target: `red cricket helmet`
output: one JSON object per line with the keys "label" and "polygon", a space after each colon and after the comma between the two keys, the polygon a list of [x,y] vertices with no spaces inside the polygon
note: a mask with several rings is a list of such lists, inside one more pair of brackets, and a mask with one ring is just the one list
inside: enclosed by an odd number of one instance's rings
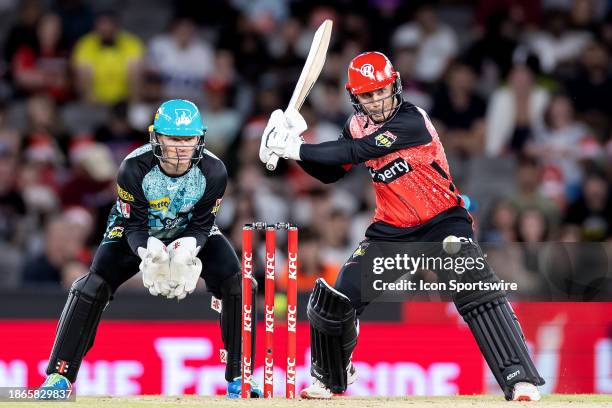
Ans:
{"label": "red cricket helmet", "polygon": [[394,82],[399,77],[399,73],[395,70],[387,57],[383,54],[379,52],[365,52],[352,59],[348,69],[348,81],[345,88],[352,94],[358,94],[368,92],[382,88]]}
{"label": "red cricket helmet", "polygon": [[352,59],[348,69],[348,80],[346,87],[353,106],[356,111],[370,117],[368,110],[357,99],[354,95],[373,91],[382,88],[394,83],[394,88],[391,97],[397,101],[395,105],[392,104],[391,109],[383,112],[388,112],[391,114],[395,111],[395,107],[401,103],[402,87],[400,76],[386,56],[379,52],[365,52]]}

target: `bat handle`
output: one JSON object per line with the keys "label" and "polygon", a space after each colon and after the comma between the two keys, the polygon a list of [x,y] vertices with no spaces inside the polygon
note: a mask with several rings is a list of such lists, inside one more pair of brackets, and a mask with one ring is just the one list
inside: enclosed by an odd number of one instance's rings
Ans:
{"label": "bat handle", "polygon": [[272,153],[270,158],[266,164],[266,168],[270,171],[274,171],[276,169],[279,158],[279,156],[274,153]]}

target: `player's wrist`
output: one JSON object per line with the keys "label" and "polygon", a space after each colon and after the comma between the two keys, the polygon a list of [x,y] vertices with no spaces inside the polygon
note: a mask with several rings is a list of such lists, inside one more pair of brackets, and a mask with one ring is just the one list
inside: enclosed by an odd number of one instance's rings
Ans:
{"label": "player's wrist", "polygon": [[286,159],[301,160],[300,152],[301,148],[301,147],[304,142],[302,138],[298,136],[293,139],[287,146],[285,152]]}

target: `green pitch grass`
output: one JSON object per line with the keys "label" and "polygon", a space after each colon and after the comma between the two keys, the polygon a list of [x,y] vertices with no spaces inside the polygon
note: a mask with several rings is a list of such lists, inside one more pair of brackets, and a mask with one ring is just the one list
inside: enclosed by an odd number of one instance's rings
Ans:
{"label": "green pitch grass", "polygon": [[552,395],[546,396],[539,402],[507,402],[500,396],[423,397],[369,398],[351,397],[339,397],[330,401],[294,400],[290,401],[280,398],[269,400],[230,400],[223,398],[188,396],[175,397],[159,396],[129,397],[77,397],[76,402],[36,402],[0,403],[0,407],[31,408],[49,407],[76,408],[139,408],[168,407],[193,408],[212,407],[216,408],[273,407],[282,408],[287,407],[310,408],[335,407],[358,408],[366,407],[403,408],[416,408],[420,407],[431,408],[475,408],[484,407],[489,408],[521,406],[527,406],[552,408],[571,407],[575,408],[588,407],[612,407],[612,395],[588,395]]}

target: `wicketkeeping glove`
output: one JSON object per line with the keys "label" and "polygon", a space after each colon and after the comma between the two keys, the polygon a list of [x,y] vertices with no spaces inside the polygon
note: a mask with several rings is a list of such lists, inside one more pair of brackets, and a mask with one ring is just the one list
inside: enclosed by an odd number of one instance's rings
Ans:
{"label": "wicketkeeping glove", "polygon": [[155,296],[161,294],[165,296],[169,294],[171,290],[169,281],[170,273],[169,255],[166,246],[158,239],[154,237],[149,237],[146,248],[138,247],[138,256],[142,259],[139,268],[142,273],[144,287],[148,289],[151,294]]}
{"label": "wicketkeeping glove", "polygon": [[184,299],[188,294],[192,293],[195,289],[202,270],[202,265],[201,260],[197,257],[200,247],[196,247],[197,243],[195,237],[184,237],[176,240],[169,245],[170,265],[170,284],[173,288],[167,296],[170,300],[175,297],[179,300]]}

